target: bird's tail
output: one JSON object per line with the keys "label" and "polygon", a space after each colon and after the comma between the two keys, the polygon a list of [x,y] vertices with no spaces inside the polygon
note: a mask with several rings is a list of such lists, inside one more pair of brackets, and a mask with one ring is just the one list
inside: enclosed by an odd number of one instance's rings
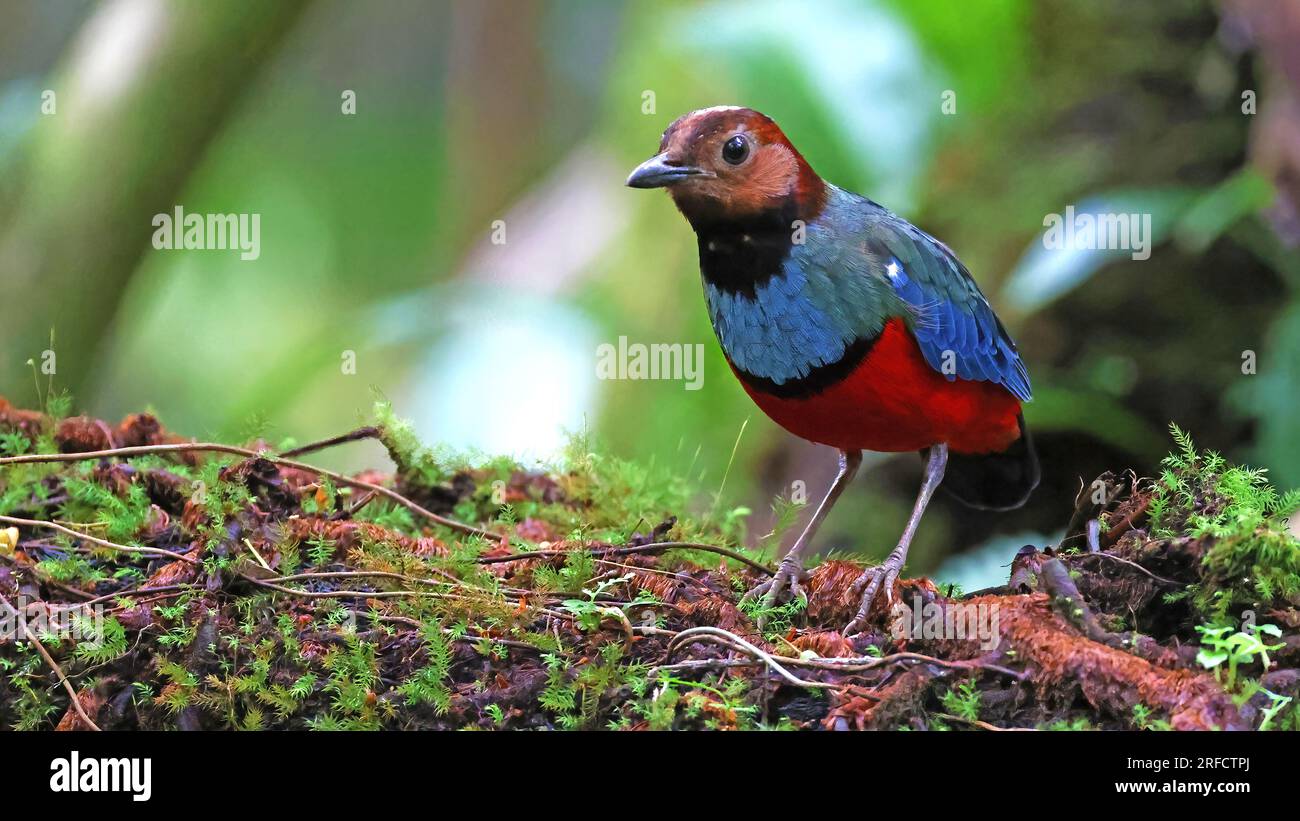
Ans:
{"label": "bird's tail", "polygon": [[1009,510],[1021,507],[1040,482],[1040,468],[1032,440],[1021,413],[1017,419],[1021,434],[1006,451],[988,454],[959,454],[950,452],[944,479],[941,486],[952,495],[970,507],[991,510]]}

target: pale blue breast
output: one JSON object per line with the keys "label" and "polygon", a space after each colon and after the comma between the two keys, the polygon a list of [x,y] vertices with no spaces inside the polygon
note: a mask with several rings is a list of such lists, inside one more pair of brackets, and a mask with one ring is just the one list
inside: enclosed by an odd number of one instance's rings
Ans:
{"label": "pale blue breast", "polygon": [[813,272],[814,282],[791,260],[783,264],[782,272],[756,288],[754,297],[721,290],[706,281],[704,285],[706,300],[713,326],[724,351],[735,366],[749,373],[781,384],[804,377],[814,368],[836,362],[857,335],[852,313],[835,304],[834,289],[821,272]]}

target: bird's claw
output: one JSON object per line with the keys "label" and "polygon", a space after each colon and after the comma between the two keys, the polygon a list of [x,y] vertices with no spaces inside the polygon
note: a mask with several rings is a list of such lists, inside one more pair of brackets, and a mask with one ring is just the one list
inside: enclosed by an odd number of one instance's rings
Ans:
{"label": "bird's claw", "polygon": [[801,583],[806,574],[798,558],[787,555],[781,562],[776,573],[768,580],[754,587],[746,593],[742,600],[753,600],[761,598],[760,612],[757,625],[761,631],[765,627],[767,614],[778,602],[787,588],[791,596],[807,600],[807,595]]}
{"label": "bird's claw", "polygon": [[861,594],[860,605],[853,619],[847,624],[842,633],[846,637],[855,635],[863,631],[874,599],[883,587],[887,602],[892,602],[894,585],[904,564],[905,556],[899,556],[896,551],[878,566],[865,569],[854,582],[851,589],[854,594]]}

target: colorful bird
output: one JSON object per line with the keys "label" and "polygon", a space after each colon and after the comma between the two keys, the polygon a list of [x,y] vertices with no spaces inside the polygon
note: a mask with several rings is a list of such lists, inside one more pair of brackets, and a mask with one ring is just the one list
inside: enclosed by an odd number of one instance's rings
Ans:
{"label": "colorful bird", "polygon": [[770,607],[788,591],[800,596],[804,557],[813,535],[860,466],[863,450],[887,452],[920,451],[925,460],[924,480],[901,539],[883,564],[864,570],[853,588],[862,601],[845,634],[859,632],[880,589],[889,600],[924,510],[938,485],[973,507],[1002,510],[1020,507],[1039,481],[1039,466],[1020,408],[1031,396],[1028,374],[1013,342],[968,271],[947,246],[875,202],[822,180],[769,117],[750,109],[730,106],[701,109],[679,118],[666,129],[657,154],[634,169],[626,183],[635,188],[666,188],[696,234],[708,314],[727,360],[749,396],[772,419],[796,436],[840,450],[838,476],[771,580],[749,592]]}

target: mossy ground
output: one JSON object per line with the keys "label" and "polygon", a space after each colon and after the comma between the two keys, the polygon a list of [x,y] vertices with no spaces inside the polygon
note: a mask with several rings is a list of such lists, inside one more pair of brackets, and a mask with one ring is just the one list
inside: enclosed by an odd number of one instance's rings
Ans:
{"label": "mossy ground", "polygon": [[[868,633],[848,639],[837,632],[857,606],[848,590],[860,566],[840,560],[822,562],[808,580],[809,601],[781,605],[758,631],[757,610],[740,595],[766,575],[777,537],[753,551],[744,548],[744,512],[700,496],[678,476],[608,456],[579,438],[556,464],[529,471],[503,458],[467,461],[427,449],[382,405],[374,424],[346,438],[379,438],[394,460],[392,473],[343,476],[315,470],[292,451],[252,441],[239,453],[190,446],[144,414],[115,425],[67,414],[66,402],[34,413],[0,402],[0,571],[0,593],[11,605],[46,614],[80,603],[102,608],[103,630],[91,639],[36,635],[99,728],[360,729],[1144,728],[1297,727],[1300,645],[1287,637],[1300,629],[1300,546],[1283,520],[1300,502],[1300,494],[1277,495],[1260,472],[1233,467],[1177,434],[1179,449],[1156,480],[1103,478],[1100,497],[1082,496],[1071,522],[1100,521],[1101,551],[1088,551],[1086,528],[1072,528],[1063,545],[1021,551],[1006,587],[966,597],[917,579],[900,582],[894,596],[948,614],[983,605],[1000,614],[992,641],[981,644],[946,633],[899,634],[911,613],[877,606]],[[82,725],[58,674],[29,636],[0,644],[0,725],[26,729]],[[32,456],[136,448],[100,458]],[[799,521],[798,508],[779,504],[780,530]]]}

